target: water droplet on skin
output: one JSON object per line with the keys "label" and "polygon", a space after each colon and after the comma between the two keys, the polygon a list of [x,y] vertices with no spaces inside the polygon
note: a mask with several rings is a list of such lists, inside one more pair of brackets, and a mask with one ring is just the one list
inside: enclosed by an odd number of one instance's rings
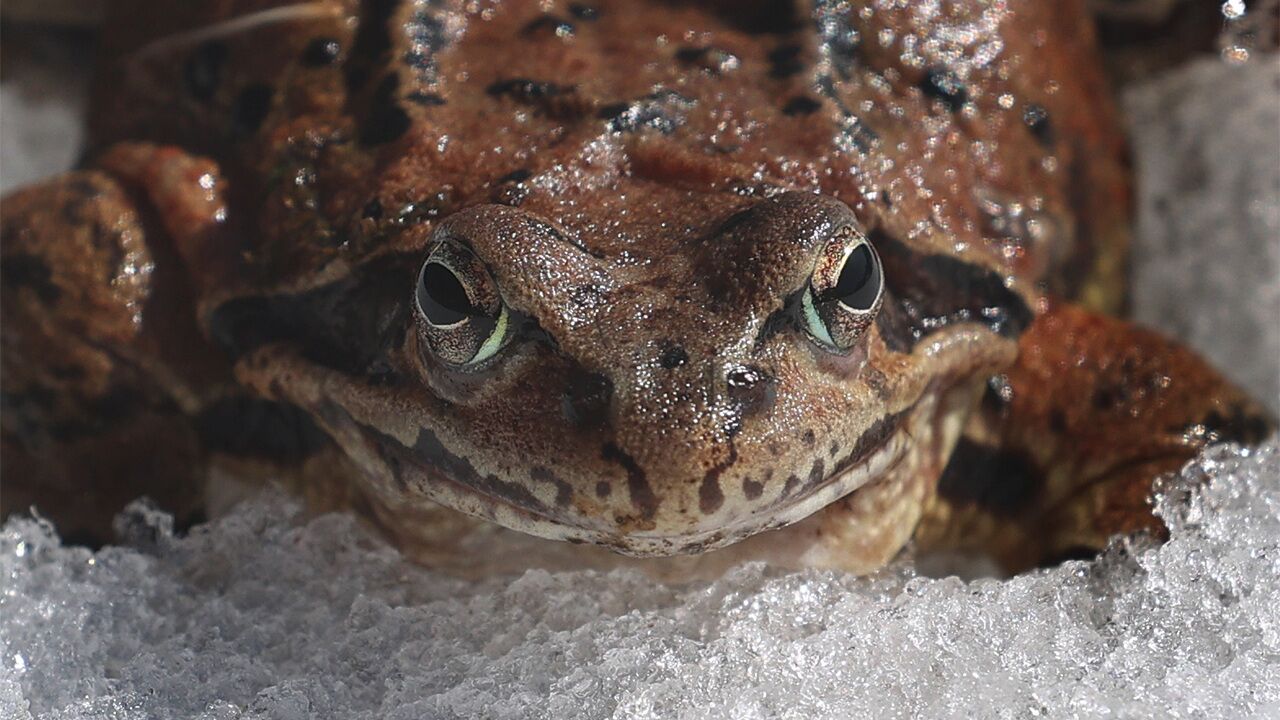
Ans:
{"label": "water droplet on skin", "polygon": [[1247,62],[1250,56],[1249,50],[1245,47],[1232,45],[1223,49],[1222,54],[1223,59],[1228,63],[1232,65],[1241,65]]}

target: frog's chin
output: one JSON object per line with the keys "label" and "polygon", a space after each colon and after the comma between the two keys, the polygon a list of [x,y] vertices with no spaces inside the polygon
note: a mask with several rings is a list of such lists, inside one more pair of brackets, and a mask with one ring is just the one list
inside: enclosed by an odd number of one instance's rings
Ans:
{"label": "frog's chin", "polygon": [[607,543],[616,551],[630,556],[645,557],[697,553],[723,548],[757,534],[790,526],[889,474],[906,459],[912,448],[911,433],[904,422],[899,428],[860,455],[858,460],[830,474],[808,491],[786,498],[764,509],[757,509],[735,522],[725,523],[710,529],[673,535],[637,533],[629,536],[621,543]]}

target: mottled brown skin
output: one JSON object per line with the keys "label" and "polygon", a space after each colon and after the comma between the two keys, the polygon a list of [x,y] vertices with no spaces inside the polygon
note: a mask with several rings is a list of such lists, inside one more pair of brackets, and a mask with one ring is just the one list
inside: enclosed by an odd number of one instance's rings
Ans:
{"label": "mottled brown skin", "polygon": [[[1149,335],[1077,309],[1047,310],[1049,294],[1112,312],[1122,307],[1129,201],[1124,149],[1084,15],[1076,3],[1011,2],[1007,10],[963,1],[927,17],[921,8],[885,10],[831,3],[278,2],[244,0],[216,3],[117,2],[110,13],[92,117],[89,168],[5,199],[3,224],[5,505],[101,507],[103,515],[158,476],[143,438],[155,427],[174,494],[187,503],[208,468],[284,478],[323,505],[354,502],[414,554],[441,563],[481,527],[439,506],[531,533],[641,555],[693,554],[734,544],[737,555],[870,571],[899,551],[924,516],[923,540],[984,546],[1018,567],[1152,523],[1145,499],[1155,475],[1187,459],[1212,433],[1151,437],[1149,427],[1192,428],[1228,416],[1252,432],[1265,424],[1259,411],[1197,358]],[[490,359],[463,368],[450,359],[476,338],[434,328],[414,300],[420,269],[442,243],[470,254],[492,306],[509,310],[511,335]],[[841,246],[866,240],[882,262],[884,288],[869,316],[846,324],[850,345],[837,350],[815,339],[801,302]],[[968,418],[964,458],[1017,453],[1046,488],[1008,509],[984,504],[982,466],[946,465]],[[137,398],[126,421],[105,421],[100,401],[120,389]],[[1141,398],[1128,414],[1087,401],[1090,387]],[[979,404],[991,377],[1014,389],[1002,409]],[[1111,363],[1113,353],[1137,353],[1142,372]],[[1097,358],[1070,366],[1065,346]],[[74,479],[92,477],[101,488],[71,491]],[[112,247],[155,258],[143,268]],[[76,192],[89,214],[62,210]],[[1222,425],[1220,439],[1251,438]],[[1041,539],[1023,542],[1031,517]]]}

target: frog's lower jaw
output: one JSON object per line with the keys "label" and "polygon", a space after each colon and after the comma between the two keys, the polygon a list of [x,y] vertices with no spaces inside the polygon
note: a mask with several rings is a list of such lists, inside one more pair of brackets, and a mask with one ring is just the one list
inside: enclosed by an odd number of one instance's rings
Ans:
{"label": "frog's lower jaw", "polygon": [[[776,527],[695,555],[689,553],[618,551],[617,545],[569,544],[560,536],[515,531],[431,504],[411,511],[403,507],[374,506],[380,524],[396,539],[400,549],[417,561],[449,574],[472,578],[526,570],[535,567],[557,570],[631,568],[673,583],[716,577],[742,562],[761,561],[784,568],[822,567],[863,574],[882,568],[909,540],[976,397],[983,383],[972,382],[921,398],[895,434],[862,462],[788,509],[788,515],[799,519],[785,528],[783,516],[775,516]],[[860,485],[854,492],[829,500],[846,479]],[[687,542],[689,537],[659,539],[668,543]]]}

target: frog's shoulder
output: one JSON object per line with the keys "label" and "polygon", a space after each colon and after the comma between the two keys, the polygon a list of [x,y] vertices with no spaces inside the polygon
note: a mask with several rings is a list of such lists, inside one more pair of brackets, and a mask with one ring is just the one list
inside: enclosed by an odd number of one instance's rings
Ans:
{"label": "frog's shoulder", "polygon": [[846,167],[834,162],[831,177],[850,179],[831,190],[891,236],[921,249],[998,269],[1015,285],[1073,296],[1085,294],[1098,305],[1113,307],[1118,303],[1130,212],[1125,147],[1110,94],[1101,70],[1089,17],[1081,2],[997,4],[960,1],[943,8],[862,6],[834,3],[817,5],[813,53],[817,58],[816,83],[844,136]]}

